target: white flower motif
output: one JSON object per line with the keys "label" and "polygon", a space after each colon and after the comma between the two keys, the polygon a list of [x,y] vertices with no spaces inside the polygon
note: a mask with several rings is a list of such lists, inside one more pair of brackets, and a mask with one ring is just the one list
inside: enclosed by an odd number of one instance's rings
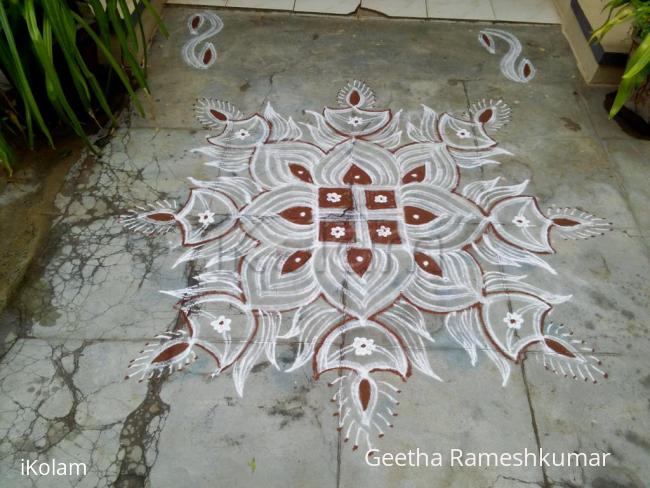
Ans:
{"label": "white flower motif", "polygon": [[355,127],[360,125],[363,121],[363,119],[357,116],[353,117],[349,117],[347,123]]}
{"label": "white flower motif", "polygon": [[503,321],[509,328],[514,329],[520,329],[524,321],[522,316],[520,314],[513,312],[508,312],[506,316]]}
{"label": "white flower motif", "polygon": [[389,198],[385,195],[378,195],[374,197],[374,202],[377,203],[387,203],[388,199]]}
{"label": "white flower motif", "polygon": [[459,129],[456,133],[457,136],[462,139],[469,138],[471,135],[469,131],[465,129]]}
{"label": "white flower motif", "polygon": [[337,203],[341,201],[341,196],[339,193],[331,192],[329,193],[327,193],[326,197],[327,201],[333,203]]}
{"label": "white flower motif", "polygon": [[375,351],[376,347],[373,339],[369,339],[364,337],[355,337],[352,346],[354,350],[355,355],[360,356],[366,356],[371,355]]}
{"label": "white flower motif", "polygon": [[214,218],[215,213],[210,211],[211,210],[205,210],[205,211],[198,214],[198,218],[200,223],[203,225],[208,225],[214,223]]}
{"label": "white flower motif", "polygon": [[387,237],[391,235],[392,233],[391,229],[388,227],[383,225],[379,227],[376,232],[381,237]]}
{"label": "white flower motif", "polygon": [[529,220],[524,217],[520,215],[513,217],[512,223],[519,227],[528,227],[531,225],[530,224]]}
{"label": "white flower motif", "polygon": [[338,239],[344,236],[346,232],[344,227],[336,226],[338,227],[334,227],[330,230],[330,234],[334,237]]}
{"label": "white flower motif", "polygon": [[235,137],[238,139],[243,140],[247,138],[250,134],[248,130],[244,129],[241,129],[235,133]]}
{"label": "white flower motif", "polygon": [[226,316],[221,315],[217,319],[210,322],[210,324],[217,333],[222,334],[227,331],[231,330],[230,323],[231,325],[231,319],[224,317]]}

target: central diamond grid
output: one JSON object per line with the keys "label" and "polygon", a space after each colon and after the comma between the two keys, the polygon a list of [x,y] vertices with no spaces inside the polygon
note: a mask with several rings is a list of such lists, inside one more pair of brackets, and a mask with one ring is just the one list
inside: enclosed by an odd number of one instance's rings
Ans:
{"label": "central diamond grid", "polygon": [[404,225],[404,212],[399,204],[396,190],[392,187],[383,187],[360,185],[355,185],[351,187],[322,187],[318,189],[318,210],[317,214],[319,233],[319,241],[326,244],[353,243],[365,248],[375,245],[391,245],[402,244],[402,236],[406,236]]}

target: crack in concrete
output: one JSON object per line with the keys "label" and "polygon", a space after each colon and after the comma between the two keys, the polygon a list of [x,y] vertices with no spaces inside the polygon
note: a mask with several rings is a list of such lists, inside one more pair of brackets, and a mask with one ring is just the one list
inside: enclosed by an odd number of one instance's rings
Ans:
{"label": "crack in concrete", "polygon": [[[521,362],[522,379],[525,389],[526,395],[531,417],[531,422],[537,446],[540,451],[542,447],[538,427],[536,420],[530,389],[527,379],[524,361]],[[545,468],[542,464],[541,469],[543,480],[542,488],[552,488]]]}
{"label": "crack in concrete", "polygon": [[[146,396],[138,407],[127,416],[120,433],[120,451],[117,457],[122,459],[120,465],[119,474],[113,484],[114,488],[144,488],[147,484],[150,471],[157,457],[157,444],[167,416],[171,407],[161,399],[160,394],[165,378],[156,378],[149,381]],[[153,452],[153,459],[147,459],[147,454]]]}

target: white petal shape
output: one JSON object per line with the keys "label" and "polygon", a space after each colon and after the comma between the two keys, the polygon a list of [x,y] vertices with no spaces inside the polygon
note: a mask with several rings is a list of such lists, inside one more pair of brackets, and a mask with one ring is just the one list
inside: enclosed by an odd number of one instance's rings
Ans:
{"label": "white petal shape", "polygon": [[270,128],[265,119],[258,115],[254,115],[249,118],[243,120],[227,121],[226,127],[222,133],[216,136],[208,137],[208,142],[217,146],[225,146],[231,148],[252,148],[265,142],[269,136],[270,132]]}
{"label": "white petal shape", "polygon": [[[286,249],[307,249],[313,247],[317,234],[317,227],[313,220],[305,220],[305,223],[296,223],[298,220],[290,220],[285,212],[308,215],[316,212],[317,193],[315,188],[305,185],[289,185],[261,194],[253,200],[251,204],[242,210],[240,224],[249,236],[260,241],[266,245],[273,245]],[[303,210],[292,211],[299,208]]]}
{"label": "white petal shape", "polygon": [[295,313],[292,324],[291,330],[281,337],[285,339],[295,338],[298,342],[298,352],[292,365],[286,372],[294,371],[312,359],[315,347],[319,339],[324,336],[326,331],[335,326],[342,324],[346,315],[323,300],[314,300],[316,301],[302,307]]}
{"label": "white petal shape", "polygon": [[241,271],[244,292],[250,306],[255,309],[262,309],[266,311],[277,311],[293,309],[306,304],[314,300],[319,292],[313,266],[313,260],[302,254],[300,258],[306,262],[291,272],[286,272],[286,262],[295,255],[292,251],[284,251],[269,247],[260,246],[244,258]]}
{"label": "white petal shape", "polygon": [[[532,344],[543,340],[543,325],[545,317],[551,309],[551,305],[533,296],[520,293],[498,293],[487,296],[481,310],[483,322],[490,337],[501,352],[512,360],[518,360],[522,352]],[[521,318],[522,322],[516,330],[508,326],[507,319],[514,314]]]}
{"label": "white petal shape", "polygon": [[388,248],[376,247],[372,249],[372,257],[369,265],[361,277],[351,269],[348,259],[348,248],[344,246],[327,246],[317,249],[314,253],[314,259],[318,266],[324,268],[316,276],[326,298],[333,304],[345,312],[360,318],[368,317],[387,306],[397,298],[410,274],[413,264],[413,258],[410,252],[400,246]]}
{"label": "white petal shape", "polygon": [[399,301],[390,308],[374,317],[376,321],[384,324],[396,333],[402,340],[405,344],[405,348],[411,365],[420,372],[432,378],[442,381],[440,377],[434,373],[429,361],[426,347],[423,338],[430,342],[434,342],[426,329],[423,316],[417,308],[405,301]]}
{"label": "white petal shape", "polygon": [[[353,320],[335,329],[326,336],[316,350],[316,369],[315,374],[319,375],[329,370],[344,369],[350,369],[365,377],[373,371],[390,371],[405,378],[408,372],[408,360],[397,336],[377,322]],[[353,345],[355,338],[361,338],[372,342],[373,346],[370,354],[358,354]]]}
{"label": "white petal shape", "polygon": [[166,291],[161,292],[175,297],[181,299],[186,299],[196,297],[207,293],[212,294],[225,294],[240,298],[242,297],[242,292],[239,282],[239,276],[236,272],[229,270],[219,270],[200,274],[193,278],[199,283],[193,286],[178,290]]}
{"label": "white petal shape", "polygon": [[[441,271],[441,277],[427,272],[418,266],[415,267],[412,278],[407,285],[403,292],[403,296],[419,307],[430,312],[443,313],[464,309],[477,303],[482,299],[482,289],[483,285],[481,269],[469,253],[462,251],[456,251],[434,256]],[[425,259],[435,259],[430,256]]]}
{"label": "white petal shape", "polygon": [[552,274],[558,273],[545,261],[535,254],[527,250],[519,248],[508,243],[503,240],[492,231],[489,231],[482,236],[481,240],[471,245],[480,258],[492,264],[500,266],[510,266],[521,267],[522,263],[543,268]]}
{"label": "white petal shape", "polygon": [[537,296],[543,300],[551,304],[559,304],[568,301],[573,295],[556,295],[533,285],[527,283],[522,281],[528,277],[525,275],[514,275],[498,272],[488,272],[484,274],[485,284],[485,289],[487,293],[513,291],[531,294]]}
{"label": "white petal shape", "polygon": [[478,351],[483,351],[492,361],[498,369],[502,377],[502,385],[506,387],[511,371],[511,363],[500,352],[495,350],[491,344],[483,329],[479,313],[476,308],[471,308],[460,312],[453,312],[447,315],[445,319],[445,326],[450,335],[458,344],[464,348],[469,355],[471,364],[476,367],[478,356]]}
{"label": "white petal shape", "polygon": [[255,341],[247,344],[247,346],[242,355],[235,364],[233,368],[233,379],[237,393],[241,397],[243,397],[245,383],[248,376],[252,369],[259,361],[265,349],[265,343],[261,341]]}
{"label": "white petal shape", "polygon": [[494,147],[484,150],[458,150],[450,147],[449,149],[450,153],[454,158],[458,166],[462,168],[471,169],[477,168],[489,164],[493,164],[497,165],[501,163],[493,158],[504,155],[512,155],[512,153],[504,149],[498,147]]}
{"label": "white petal shape", "polygon": [[388,124],[378,132],[365,137],[365,139],[384,148],[389,150],[397,148],[400,145],[402,132],[399,128],[400,126],[400,121],[402,110],[399,110],[392,118],[389,124]]}
{"label": "white petal shape", "polygon": [[326,123],[325,119],[320,113],[312,111],[305,111],[314,117],[317,125],[304,124],[308,129],[311,135],[318,147],[325,151],[329,151],[334,146],[345,140],[346,138],[335,131]]}
{"label": "white petal shape", "polygon": [[269,138],[269,142],[292,141],[302,138],[302,131],[294,121],[292,118],[286,119],[278,114],[272,107],[270,103],[268,103],[264,111],[264,118],[270,123],[271,129]]}
{"label": "white petal shape", "polygon": [[492,180],[484,180],[471,183],[465,186],[461,192],[463,196],[471,200],[483,209],[487,211],[497,202],[505,198],[521,195],[530,180],[526,180],[520,184],[516,185],[497,185],[501,177],[497,177]]}
{"label": "white petal shape", "polygon": [[[429,185],[418,183],[404,185],[401,194],[403,206],[419,209],[434,215],[428,222],[421,224],[407,218],[406,223],[406,231],[413,248],[435,252],[446,252],[460,249],[478,239],[482,234],[488,221],[477,206],[470,201],[456,194]],[[416,215],[425,215],[414,210],[410,213]]]}
{"label": "white petal shape", "polygon": [[253,148],[245,147],[216,146],[212,145],[197,148],[192,150],[192,152],[202,154],[211,158],[205,164],[208,166],[215,167],[221,170],[234,172],[246,170],[251,156],[254,150]]}
{"label": "white petal shape", "polygon": [[210,242],[192,247],[182,254],[176,261],[172,267],[175,267],[182,263],[194,260],[203,259],[207,259],[206,268],[218,263],[224,264],[235,260],[245,256],[248,251],[257,245],[255,241],[249,238],[239,227],[235,227],[229,232],[223,236]]}
{"label": "white petal shape", "polygon": [[336,186],[347,185],[346,174],[354,165],[368,175],[373,185],[397,185],[401,179],[396,159],[392,153],[374,144],[359,140],[350,140],[339,145],[330,151],[327,157],[323,159],[316,169],[314,175],[314,182],[318,184]]}
{"label": "white petal shape", "polygon": [[443,112],[438,122],[438,132],[443,142],[452,148],[462,150],[484,150],[496,146],[496,142],[486,132],[482,124],[468,121]]}
{"label": "white petal shape", "polygon": [[294,184],[302,182],[307,183],[312,182],[312,176],[316,167],[326,154],[313,145],[301,142],[281,142],[283,143],[271,144],[262,146],[255,152],[251,161],[250,171],[252,176],[259,185],[266,189],[271,189],[288,184]]}
{"label": "white petal shape", "polygon": [[[237,221],[238,209],[234,201],[224,193],[202,188],[193,188],[187,201],[176,215],[176,219],[181,228],[182,236],[184,245],[196,245],[208,242],[224,235],[231,230]],[[208,212],[211,217],[209,221],[201,221],[201,216]]]}
{"label": "white petal shape", "polygon": [[325,108],[323,112],[324,117],[328,124],[338,132],[348,136],[365,136],[377,132],[385,126],[391,120],[391,114],[390,110],[374,111],[360,109],[356,107],[350,107],[346,108]]}
{"label": "white petal shape", "polygon": [[256,194],[259,193],[259,188],[250,178],[230,176],[228,177],[218,177],[213,180],[207,181],[198,180],[192,177],[188,178],[194,186],[211,189],[228,195],[239,209],[249,203]]}
{"label": "white petal shape", "polygon": [[[221,371],[236,361],[246,346],[247,342],[251,341],[255,335],[257,324],[257,319],[250,310],[239,300],[226,294],[208,294],[191,300],[184,303],[181,309],[186,316],[198,346],[208,352],[217,361],[218,367],[217,371]],[[232,321],[238,324],[238,329],[233,325],[231,330],[227,330],[222,333],[216,332],[211,323],[223,316],[231,316],[234,315],[243,316],[245,320]]]}
{"label": "white petal shape", "polygon": [[[521,196],[508,198],[497,203],[491,211],[491,221],[498,234],[511,244],[529,251],[540,253],[553,253],[554,251],[550,244],[549,237],[549,232],[553,222],[544,215],[539,208],[535,199],[531,197]],[[517,225],[517,222],[524,222],[524,225]]]}
{"label": "white petal shape", "polygon": [[419,128],[410,122],[407,125],[407,135],[413,140],[417,142],[441,142],[441,138],[437,132],[437,124],[438,116],[436,112],[430,108],[422,104],[423,114],[420,120]]}
{"label": "white petal shape", "polygon": [[409,175],[414,171],[424,166],[424,179],[417,179],[422,183],[426,183],[443,189],[452,190],[456,187],[459,179],[458,169],[454,160],[449,153],[445,145],[440,143],[424,143],[403,146],[395,152],[400,171],[403,176],[403,182],[409,181]]}

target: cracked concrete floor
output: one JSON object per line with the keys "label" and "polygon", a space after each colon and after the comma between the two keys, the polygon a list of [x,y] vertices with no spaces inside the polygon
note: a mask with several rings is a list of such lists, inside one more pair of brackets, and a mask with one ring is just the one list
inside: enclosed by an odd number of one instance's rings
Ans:
{"label": "cracked concrete floor", "polygon": [[[585,87],[558,26],[504,26],[519,38],[538,73],[528,85],[511,82],[500,73],[497,56],[490,56],[476,41],[482,23],[385,20],[378,18],[334,18],[219,10],[225,28],[213,38],[219,56],[210,70],[197,70],[183,63],[181,48],[189,37],[186,23],[192,9],[167,8],[164,15],[172,37],[156,39],[150,54],[151,119],[128,115],[98,161],[86,159],[73,169],[56,203],[58,211],[46,246],[14,300],[1,316],[5,351],[0,368],[0,485],[10,487],[170,487],[181,486],[420,487],[429,486],[524,487],[644,487],[650,477],[650,385],[648,324],[650,259],[649,143],[632,140],[607,118],[601,106],[606,89]],[[422,103],[437,111],[462,112],[475,100],[501,98],[513,108],[513,121],[494,137],[513,155],[499,157],[501,165],[473,169],[475,180],[502,176],[510,185],[530,178],[527,194],[536,195],[543,208],[553,204],[581,207],[613,223],[613,230],[595,240],[556,242],[557,253],[546,258],[559,274],[538,273],[536,284],[553,293],[574,295],[553,311],[553,321],[565,324],[598,351],[610,378],[595,385],[572,381],[547,372],[533,356],[514,366],[505,389],[496,368],[486,359],[471,367],[465,351],[447,338],[441,320],[428,318],[427,326],[437,342],[425,349],[434,370],[444,381],[414,375],[403,387],[399,418],[377,448],[392,452],[414,450],[449,452],[450,447],[476,451],[508,452],[542,448],[548,451],[612,452],[606,467],[506,467],[370,468],[345,442],[332,417],[331,394],[324,380],[314,381],[308,368],[287,375],[262,362],[251,370],[243,399],[237,395],[229,372],[211,380],[209,364],[202,358],[187,370],[149,383],[123,379],[129,362],[156,333],[175,328],[179,319],[174,298],[158,292],[186,287],[196,272],[190,265],[171,268],[181,252],[172,233],[154,240],[124,230],[118,217],[136,204],[188,195],[188,177],[211,179],[219,173],[191,150],[203,145],[208,132],[193,118],[196,97],[214,97],[234,103],[246,114],[261,113],[267,102],[297,121],[308,121],[305,111],[335,105],[336,91],[351,79],[366,80],[376,92],[378,104],[417,118]],[[20,476],[21,458],[88,463],[86,477]],[[288,341],[277,346],[276,357],[282,370],[293,362],[297,344]]]}

